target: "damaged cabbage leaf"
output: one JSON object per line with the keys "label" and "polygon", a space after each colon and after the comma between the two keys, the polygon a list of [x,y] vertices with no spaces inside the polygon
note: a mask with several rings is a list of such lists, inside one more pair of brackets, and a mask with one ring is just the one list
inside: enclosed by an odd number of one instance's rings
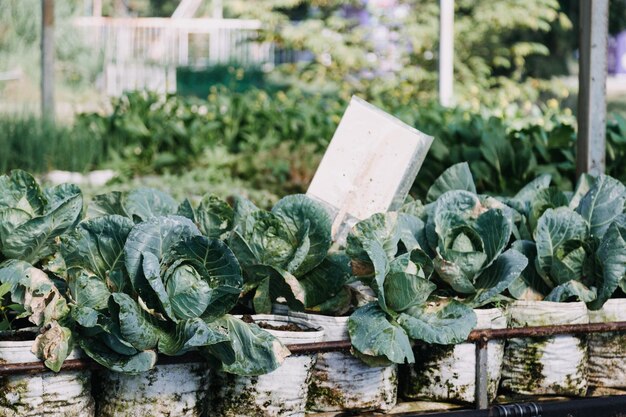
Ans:
{"label": "damaged cabbage leaf", "polygon": [[71,330],[66,327],[69,317],[70,310],[65,299],[56,286],[46,273],[24,261],[16,260],[9,260],[0,264],[0,283],[10,285],[11,301],[23,307],[25,311],[18,317],[25,317],[41,330],[32,347],[32,352],[43,361],[48,368],[56,372],[60,370],[62,364],[73,348],[73,342]]}
{"label": "damaged cabbage leaf", "polygon": [[62,326],[57,321],[53,321],[44,333],[37,336],[30,351],[45,362],[44,363],[47,367],[55,372],[60,371],[62,364],[71,352],[73,345],[72,333],[70,329]]}

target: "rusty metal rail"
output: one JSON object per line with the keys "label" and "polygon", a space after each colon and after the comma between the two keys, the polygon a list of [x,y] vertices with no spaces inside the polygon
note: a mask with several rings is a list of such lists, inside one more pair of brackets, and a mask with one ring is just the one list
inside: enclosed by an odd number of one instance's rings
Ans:
{"label": "rusty metal rail", "polygon": [[469,342],[475,342],[486,341],[496,339],[507,339],[521,337],[536,337],[549,336],[561,334],[581,334],[611,332],[621,332],[626,331],[626,322],[609,322],[605,323],[576,324],[568,325],[558,325],[514,328],[500,329],[489,329],[475,330],[471,332],[467,340]]}
{"label": "rusty metal rail", "polygon": [[544,337],[568,334],[582,334],[616,332],[626,332],[626,322],[610,322],[606,323],[599,323],[527,327],[500,329],[487,329],[475,330],[471,332],[467,340],[476,344],[475,400],[476,408],[479,410],[487,409],[489,405],[488,390],[488,377],[487,373],[488,365],[488,342],[491,340],[516,338],[525,337]]}
{"label": "rusty metal rail", "polygon": [[[626,321],[618,322],[566,325],[562,325],[527,327],[500,329],[489,329],[475,330],[470,333],[467,342],[476,344],[476,408],[480,410],[486,409],[489,405],[487,389],[487,348],[489,340],[498,340],[525,337],[544,337],[568,334],[582,334],[616,332],[626,332]],[[288,345],[287,347],[293,354],[349,350],[351,346],[350,341],[339,341]],[[8,375],[40,373],[49,371],[42,362],[30,362],[28,363],[0,364],[0,376]],[[74,359],[64,361],[61,371],[71,371],[87,369],[105,369],[91,359]],[[202,356],[198,354],[188,354],[176,357],[160,356],[158,364],[185,363],[203,361]]]}

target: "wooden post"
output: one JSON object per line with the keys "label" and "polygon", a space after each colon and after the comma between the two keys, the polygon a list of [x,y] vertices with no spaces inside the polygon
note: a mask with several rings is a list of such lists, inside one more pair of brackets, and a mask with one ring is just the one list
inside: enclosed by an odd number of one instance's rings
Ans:
{"label": "wooden post", "polygon": [[93,6],[92,15],[96,17],[101,17],[102,15],[102,0],[93,0]]}
{"label": "wooden post", "polygon": [[212,17],[215,19],[222,19],[223,17],[223,0],[213,0],[212,5]]}
{"label": "wooden post", "polygon": [[42,117],[53,121],[55,117],[54,88],[54,0],[42,0],[42,22],[41,55],[41,101]]}
{"label": "wooden post", "polygon": [[608,8],[609,0],[580,0],[580,51],[579,74],[578,117],[577,170],[577,174],[588,173],[594,175],[604,173],[605,169],[606,143],[606,91],[608,32]]}
{"label": "wooden post", "polygon": [[439,56],[439,94],[440,104],[444,106],[451,106],[453,103],[453,71],[454,33],[454,0],[440,0],[440,27]]}

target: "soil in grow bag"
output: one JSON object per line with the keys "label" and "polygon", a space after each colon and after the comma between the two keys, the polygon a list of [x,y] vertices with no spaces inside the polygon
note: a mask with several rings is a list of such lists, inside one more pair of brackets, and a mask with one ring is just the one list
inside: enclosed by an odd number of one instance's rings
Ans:
{"label": "soil in grow bag", "polygon": [[[301,354],[288,356],[281,366],[269,374],[249,377],[217,372],[212,382],[210,393],[209,410],[208,415],[212,417],[304,417],[310,374],[316,358],[315,354]],[[250,318],[261,327],[288,328],[293,324],[297,330],[291,331],[266,329],[286,345],[293,344],[322,342],[324,330],[300,318],[269,315],[257,315]]]}
{"label": "soil in grow bag", "polygon": [[267,322],[259,321],[254,321],[253,316],[249,315],[242,316],[242,321],[249,324],[253,323],[258,325],[261,328],[267,330],[281,331],[294,332],[314,332],[319,331],[316,329],[303,327],[294,323],[290,323],[281,325],[273,325]]}
{"label": "soil in grow bag", "polygon": [[[48,372],[26,375],[11,375],[0,377],[0,416],[9,417],[45,416],[50,417],[94,417],[95,405],[91,393],[91,370],[65,371],[60,373]],[[14,363],[37,362],[41,361],[31,351],[35,336],[33,332],[17,331],[0,336],[0,362],[7,364]],[[76,359],[82,356],[79,350],[74,350],[67,359]]]}

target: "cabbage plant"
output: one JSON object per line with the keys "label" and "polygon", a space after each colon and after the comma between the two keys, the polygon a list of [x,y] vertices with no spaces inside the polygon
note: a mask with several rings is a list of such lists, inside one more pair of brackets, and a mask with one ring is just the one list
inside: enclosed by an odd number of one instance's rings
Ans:
{"label": "cabbage plant", "polygon": [[4,259],[17,259],[36,265],[43,260],[54,255],[57,249],[57,238],[72,228],[80,221],[83,208],[82,193],[76,185],[65,184],[50,188],[41,189],[35,179],[29,174],[23,171],[16,170],[11,172],[10,176],[0,176],[0,262]]}
{"label": "cabbage plant", "polygon": [[352,259],[352,271],[375,291],[376,300],[357,309],[350,317],[348,326],[354,353],[368,364],[381,366],[393,363],[411,363],[415,361],[410,340],[418,340],[430,343],[451,344],[463,341],[476,324],[476,316],[470,307],[454,299],[437,297],[434,293],[438,286],[430,279],[434,271],[433,263],[427,254],[419,248],[419,244],[407,231],[407,224],[420,221],[405,213],[377,214],[356,224],[347,239],[347,253]]}
{"label": "cabbage plant", "polygon": [[[377,214],[356,224],[347,239],[347,253],[351,257],[353,273],[370,284],[377,297],[377,301],[357,310],[350,318],[350,332],[354,349],[370,361],[382,357],[387,361],[401,363],[414,360],[409,341],[414,340],[438,344],[452,344],[464,341],[476,324],[476,316],[472,309],[499,301],[509,285],[521,275],[528,262],[527,258],[519,251],[508,249],[514,228],[512,216],[516,212],[495,198],[477,195],[468,165],[464,163],[449,168],[431,185],[425,205],[418,201],[409,202],[396,213]],[[385,338],[383,342],[376,340],[373,336]]]}
{"label": "cabbage plant", "polygon": [[422,219],[412,225],[411,230],[421,248],[433,258],[435,272],[441,288],[456,296],[463,297],[466,304],[477,307],[496,301],[512,282],[517,279],[528,264],[528,259],[518,251],[507,249],[515,231],[514,222],[515,211],[495,198],[475,194],[475,186],[469,168],[465,162],[453,166],[444,172],[433,184],[428,193],[428,204],[422,207],[413,203],[404,207],[403,211],[416,214]]}
{"label": "cabbage plant", "polygon": [[52,280],[46,272],[24,261],[11,259],[0,264],[0,283],[9,287],[11,302],[18,308],[24,311],[16,318],[27,318],[29,322],[40,329],[31,350],[51,370],[58,372],[74,345],[74,339],[72,333],[72,321],[69,316],[70,310],[64,297],[57,287],[57,283]]}
{"label": "cabbage plant", "polygon": [[215,197],[205,197],[192,215],[205,233],[224,239],[235,254],[243,270],[245,296],[251,298],[255,313],[270,313],[274,302],[283,301],[293,310],[301,311],[305,309],[332,314],[344,311],[351,300],[344,286],[350,276],[349,259],[340,252],[329,253],[331,246],[331,218],[321,204],[303,195],[290,195],[278,201],[271,211],[261,210],[245,198],[237,197],[233,208]]}
{"label": "cabbage plant", "polygon": [[161,215],[180,215],[192,221],[205,237],[224,240],[235,253],[243,269],[245,279],[244,294],[252,299],[256,313],[270,313],[272,302],[284,299],[293,310],[307,309],[331,314],[345,311],[350,305],[350,294],[344,285],[349,277],[348,259],[341,253],[328,253],[331,245],[330,234],[330,218],[321,205],[303,195],[293,195],[280,200],[271,211],[262,210],[243,197],[236,197],[234,208],[214,195],[205,195],[196,207],[186,200],[180,205],[164,192],[142,188],[126,193],[117,192],[96,196],[89,207],[89,217],[96,217],[108,214],[121,215],[137,222]]}
{"label": "cabbage plant", "polygon": [[92,218],[81,223],[73,234],[64,240],[63,254],[68,270],[68,284],[72,316],[78,324],[80,346],[97,362],[116,371],[132,373],[144,371],[154,366],[158,353],[175,356],[196,350],[214,358],[226,371],[249,375],[269,372],[278,366],[287,352],[277,339],[255,326],[247,324],[227,314],[238,301],[243,282],[240,266],[231,250],[222,241],[204,236],[192,221],[182,216],[154,216],[136,224],[129,218],[114,214]]}
{"label": "cabbage plant", "polygon": [[148,220],[154,217],[180,214],[179,209],[184,210],[188,202],[180,204],[172,197],[168,194],[160,190],[150,188],[141,187],[125,192],[115,191],[104,194],[97,195],[89,202],[87,214],[87,218],[94,218],[114,214],[129,218],[136,223]]}
{"label": "cabbage plant", "polygon": [[24,311],[17,318],[26,318],[40,329],[32,350],[51,370],[58,371],[73,347],[69,309],[61,291],[63,282],[55,276],[58,266],[56,255],[58,251],[58,239],[74,227],[82,217],[83,201],[80,189],[73,185],[68,184],[42,189],[31,175],[23,171],[16,170],[7,175],[0,176],[0,283],[8,286],[11,302]]}
{"label": "cabbage plant", "polygon": [[550,186],[550,176],[542,176],[530,183],[515,196],[504,201],[518,212],[518,228],[521,239],[514,243],[513,247],[527,256],[531,262],[521,277],[511,284],[508,291],[517,299],[543,299],[549,301],[565,301],[573,299],[583,301],[592,309],[599,309],[619,286],[626,291],[626,187],[616,179],[602,175],[595,177],[583,175],[573,193],[567,194]]}

